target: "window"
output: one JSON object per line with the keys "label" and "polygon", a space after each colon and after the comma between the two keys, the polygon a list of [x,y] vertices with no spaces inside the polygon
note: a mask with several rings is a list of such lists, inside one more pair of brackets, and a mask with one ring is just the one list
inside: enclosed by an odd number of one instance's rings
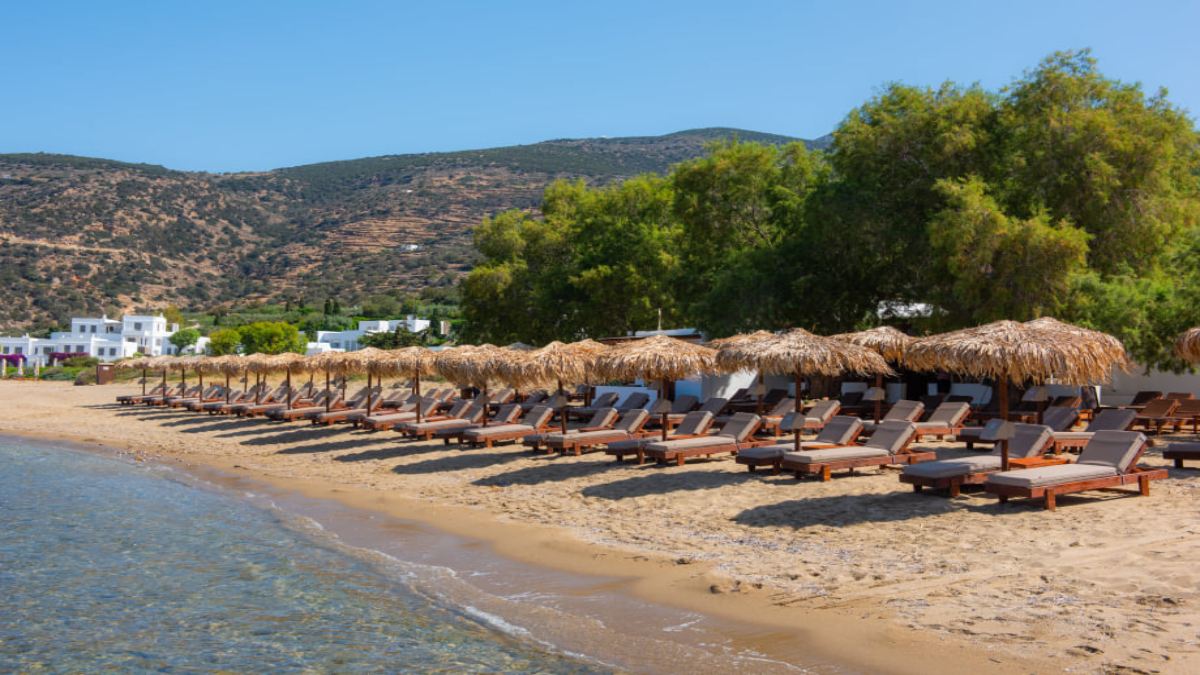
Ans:
{"label": "window", "polygon": [[9,347],[4,345],[1,349],[3,354],[9,354]]}
{"label": "window", "polygon": [[90,332],[92,333],[96,333],[97,331],[97,327],[96,325],[92,325],[90,328]]}
{"label": "window", "polygon": [[14,348],[14,352],[12,353],[19,355],[23,354],[23,347],[18,346]]}
{"label": "window", "polygon": [[142,323],[136,321],[133,325],[134,330],[138,331],[142,330]]}
{"label": "window", "polygon": [[44,347],[43,350],[43,354],[48,355],[52,354],[52,347]]}

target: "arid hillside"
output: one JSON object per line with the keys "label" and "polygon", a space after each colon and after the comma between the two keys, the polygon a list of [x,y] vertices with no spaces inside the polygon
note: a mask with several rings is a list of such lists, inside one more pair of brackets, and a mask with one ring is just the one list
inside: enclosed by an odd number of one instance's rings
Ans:
{"label": "arid hillside", "polygon": [[346,302],[377,293],[451,285],[472,264],[471,228],[486,216],[508,208],[536,208],[544,185],[557,178],[580,178],[598,184],[644,172],[662,172],[673,163],[702,154],[705,144],[729,136],[777,144],[797,139],[734,129],[700,129],[653,137],[556,140],[530,145],[457,152],[384,156],[279,169],[263,173],[215,174],[173,171],[159,166],[50,154],[0,155],[0,280],[7,298],[0,305],[0,330],[34,329],[56,324],[72,314],[174,305],[201,310],[225,303],[283,298],[319,300],[333,295]]}

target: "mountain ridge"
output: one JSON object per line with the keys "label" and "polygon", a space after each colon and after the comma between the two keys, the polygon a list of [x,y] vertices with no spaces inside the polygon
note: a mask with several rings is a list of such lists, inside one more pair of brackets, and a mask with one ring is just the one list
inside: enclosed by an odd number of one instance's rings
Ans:
{"label": "mountain ridge", "polygon": [[315,301],[337,296],[344,304],[374,294],[447,291],[474,261],[470,232],[482,218],[508,208],[536,209],[544,186],[560,177],[602,184],[646,172],[663,173],[673,164],[702,154],[707,143],[730,138],[776,144],[801,141],[814,148],[826,147],[829,137],[809,141],[776,134],[714,126],[655,136],[547,140],[530,144],[445,152],[383,155],[258,171],[219,173],[175,170],[158,165],[51,153],[0,153],[0,280],[10,300],[0,304],[0,330],[44,328],[79,313],[116,312],[175,305],[194,308],[283,299]]}

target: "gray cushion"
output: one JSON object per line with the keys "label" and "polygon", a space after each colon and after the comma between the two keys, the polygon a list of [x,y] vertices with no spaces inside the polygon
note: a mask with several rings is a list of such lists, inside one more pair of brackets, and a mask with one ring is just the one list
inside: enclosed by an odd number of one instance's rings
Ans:
{"label": "gray cushion", "polygon": [[648,410],[640,408],[631,411],[625,412],[615,426],[615,430],[630,432],[641,428],[645,423],[649,416]]}
{"label": "gray cushion", "polygon": [[902,474],[935,479],[966,475],[974,473],[997,471],[1001,468],[1001,458],[993,454],[982,455],[918,463],[906,466]]}
{"label": "gray cushion", "polygon": [[676,427],[676,433],[682,435],[692,435],[705,432],[711,424],[713,416],[711,412],[701,410],[691,412],[686,415],[681,423]]}
{"label": "gray cushion", "polygon": [[904,399],[898,401],[892,406],[884,417],[885,420],[914,421],[924,412],[924,404],[918,401]]}
{"label": "gray cushion", "polygon": [[817,403],[805,413],[808,419],[814,421],[819,424],[827,421],[835,415],[840,409],[841,405],[839,401],[835,400],[825,400]]}
{"label": "gray cushion", "polygon": [[832,443],[838,445],[844,445],[850,442],[863,428],[863,422],[859,418],[848,416],[834,416],[816,438],[818,442]]}
{"label": "gray cushion", "polygon": [[783,455],[785,461],[807,464],[812,464],[851,459],[878,457],[884,458],[889,457],[891,453],[881,449],[864,446],[853,446],[828,449],[822,449],[797,452],[787,452]]}
{"label": "gray cushion", "polygon": [[767,460],[771,460],[781,458],[785,452],[789,451],[794,446],[788,445],[773,445],[769,446],[762,446],[739,451],[738,456],[752,459]]}
{"label": "gray cushion", "polygon": [[865,445],[872,448],[878,449],[890,454],[898,452],[909,442],[916,431],[914,423],[894,420],[881,423]]}
{"label": "gray cushion", "polygon": [[[1014,425],[1015,429],[1013,437],[1009,440],[1009,457],[1026,458],[1042,455],[1051,441],[1052,433],[1048,426],[1042,425],[1018,423]],[[991,453],[999,458],[1001,450],[998,443]]]}
{"label": "gray cushion", "polygon": [[1078,481],[1117,475],[1117,471],[1111,467],[1095,465],[1069,464],[1064,464],[1005,472],[996,473],[988,477],[988,484],[1003,485],[1021,487],[1035,487],[1068,483]]}
{"label": "gray cushion", "polygon": [[1060,432],[1053,432],[1053,437],[1055,441],[1067,441],[1071,440],[1078,441],[1090,441],[1095,432],[1081,431],[1062,431]]}
{"label": "gray cushion", "polygon": [[1131,426],[1136,416],[1136,411],[1128,409],[1107,409],[1099,412],[1088,426],[1087,431],[1092,432],[1104,430],[1124,431]]}
{"label": "gray cushion", "polygon": [[524,424],[503,424],[489,426],[485,428],[481,427],[467,430],[464,435],[467,438],[485,438],[492,435],[498,435],[512,433],[532,433],[535,429],[533,426]]}
{"label": "gray cushion", "polygon": [[683,439],[651,442],[646,447],[646,451],[663,452],[668,452],[687,449],[735,444],[736,440],[728,436],[718,435]]}
{"label": "gray cushion", "polygon": [[1146,437],[1138,432],[1114,431],[1098,431],[1083,449],[1077,463],[1083,465],[1097,465],[1110,467],[1120,472],[1126,472],[1133,461],[1142,445],[1146,442]]}
{"label": "gray cushion", "polygon": [[759,428],[761,421],[759,416],[752,413],[736,413],[721,429],[717,435],[728,437],[740,442],[745,440]]}
{"label": "gray cushion", "polygon": [[961,423],[970,411],[969,403],[963,402],[952,403],[948,402],[939,405],[931,415],[928,421],[922,424],[939,423],[943,425],[954,426]]}

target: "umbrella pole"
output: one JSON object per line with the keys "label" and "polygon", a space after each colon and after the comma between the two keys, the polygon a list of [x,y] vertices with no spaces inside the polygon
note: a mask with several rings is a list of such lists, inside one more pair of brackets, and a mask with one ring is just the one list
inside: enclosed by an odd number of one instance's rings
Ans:
{"label": "umbrella pole", "polygon": [[330,371],[327,366],[325,369],[325,411],[329,412],[331,408],[331,398],[330,375]]}
{"label": "umbrella pole", "polygon": [[[999,392],[999,403],[1002,420],[1008,421],[1009,412],[1008,391],[1008,381],[1006,373],[1002,373],[998,380]],[[1009,471],[1009,443],[1007,438],[1000,440],[1001,446],[1002,471]]]}
{"label": "umbrella pole", "polygon": [[142,396],[146,395],[146,385],[147,371],[144,367],[142,370]]}
{"label": "umbrella pole", "polygon": [[763,415],[765,386],[765,376],[760,369],[758,376],[756,415]]}
{"label": "umbrella pole", "polygon": [[800,432],[802,404],[801,399],[801,390],[802,380],[801,376],[798,372],[794,374],[795,399],[794,400],[794,418],[792,423],[794,436],[794,448],[796,452],[800,452],[801,448]]}
{"label": "umbrella pole", "polygon": [[226,371],[225,376],[225,402],[226,404],[230,403],[231,392],[230,389],[230,375],[228,371]]}
{"label": "umbrella pole", "polygon": [[262,373],[256,371],[256,383],[255,404],[257,405],[261,403],[261,394],[263,386],[262,379]]}
{"label": "umbrella pole", "polygon": [[563,402],[563,406],[560,410],[561,431],[565,435],[568,431],[569,398],[568,400],[563,389],[563,384],[561,378],[558,381],[558,395],[564,396]]}
{"label": "umbrella pole", "polygon": [[[664,410],[661,421],[661,438],[664,442],[668,440],[668,420],[669,422],[668,412]],[[667,394],[668,382],[665,377],[660,384],[660,398],[665,400]]]}
{"label": "umbrella pole", "polygon": [[367,381],[366,413],[369,415],[371,411],[372,397],[373,392],[372,389],[373,378],[372,380],[372,372],[369,368],[367,371],[368,376]]}
{"label": "umbrella pole", "polygon": [[168,383],[168,377],[166,368],[164,368],[162,372],[162,376],[163,394],[164,398],[167,395],[168,391],[167,387]]}
{"label": "umbrella pole", "polygon": [[483,406],[482,427],[488,427],[488,418],[489,417],[488,410],[490,403],[488,393],[488,385],[485,383],[482,389],[482,394],[484,402]]}
{"label": "umbrella pole", "polygon": [[419,369],[414,372],[414,378],[415,394],[417,398],[416,405],[416,422],[421,424],[421,414],[422,404],[420,380],[420,373]]}
{"label": "umbrella pole", "polygon": [[203,379],[203,371],[198,371],[198,384],[200,391],[201,398],[203,398],[203,392],[204,388]]}
{"label": "umbrella pole", "polygon": [[[880,423],[881,415],[882,398],[878,398],[874,403],[874,422],[877,426]],[[883,384],[883,374],[877,374],[875,387],[882,390]]]}
{"label": "umbrella pole", "polygon": [[294,397],[294,392],[292,391],[291,376],[290,366],[288,366],[286,370],[286,379],[287,401],[287,409],[291,410]]}

